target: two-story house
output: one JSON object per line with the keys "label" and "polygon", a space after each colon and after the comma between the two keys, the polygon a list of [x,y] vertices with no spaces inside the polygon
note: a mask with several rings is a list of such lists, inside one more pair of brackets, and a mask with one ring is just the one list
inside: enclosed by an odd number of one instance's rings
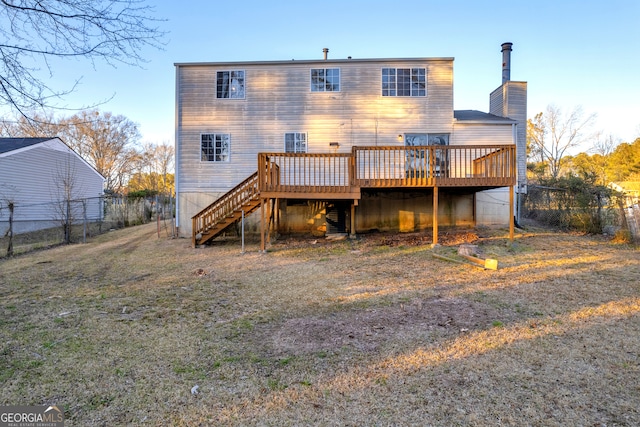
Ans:
{"label": "two-story house", "polygon": [[258,210],[263,239],[269,230],[318,233],[347,232],[352,234],[374,230],[416,231],[432,227],[436,243],[438,225],[513,224],[515,187],[525,183],[526,153],[526,83],[510,81],[510,43],[502,44],[503,84],[490,94],[490,113],[453,109],[453,58],[329,59],[325,48],[323,59],[307,60],[198,63],[176,63],[176,168],[177,224],[181,235],[192,236],[194,245],[210,240],[243,214]]}

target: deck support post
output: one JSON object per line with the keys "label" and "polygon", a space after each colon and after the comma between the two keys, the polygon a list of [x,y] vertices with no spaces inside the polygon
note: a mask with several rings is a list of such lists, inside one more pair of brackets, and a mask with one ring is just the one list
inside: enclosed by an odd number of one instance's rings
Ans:
{"label": "deck support post", "polygon": [[197,246],[197,237],[196,239],[197,231],[197,220],[194,216],[194,218],[192,218],[192,248],[196,248]]}
{"label": "deck support post", "polygon": [[267,214],[267,244],[271,245],[271,240],[272,234],[275,229],[275,199],[268,199]]}
{"label": "deck support post", "polygon": [[276,198],[274,202],[273,203],[273,209],[275,209],[274,222],[273,229],[275,233],[278,233],[278,230],[280,230],[280,199]]}
{"label": "deck support post", "polygon": [[509,212],[510,217],[509,226],[509,237],[511,244],[514,240],[514,225],[515,217],[514,204],[515,198],[514,191],[514,187],[512,184],[509,188],[509,207],[510,205]]}
{"label": "deck support post", "polygon": [[350,226],[350,236],[351,238],[355,238],[356,234],[355,223],[356,225],[355,218],[355,208],[357,201],[355,199],[351,205]]}
{"label": "deck support post", "polygon": [[265,241],[266,245],[270,245],[271,225],[271,214],[272,210],[271,207],[272,199],[268,198],[270,199],[266,199],[266,224]]}
{"label": "deck support post", "polygon": [[260,224],[261,244],[260,248],[261,252],[265,252],[265,246],[266,248],[265,241],[265,199],[261,197],[260,210],[260,218],[261,216]]}
{"label": "deck support post", "polygon": [[432,244],[437,246],[438,242],[438,191],[438,187],[434,185],[433,190],[433,240]]}

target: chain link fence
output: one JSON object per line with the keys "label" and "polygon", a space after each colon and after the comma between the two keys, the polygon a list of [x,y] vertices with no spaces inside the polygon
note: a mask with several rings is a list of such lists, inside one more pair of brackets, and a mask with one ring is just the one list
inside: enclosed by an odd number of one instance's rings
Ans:
{"label": "chain link fence", "polygon": [[640,210],[637,204],[629,206],[629,199],[622,194],[593,187],[575,189],[561,188],[529,184],[527,194],[523,195],[520,214],[521,225],[539,225],[548,226],[564,230],[574,230],[589,233],[619,236],[624,240],[640,243]]}
{"label": "chain link fence", "polygon": [[66,243],[77,243],[86,242],[88,238],[116,229],[148,223],[155,220],[158,224],[158,234],[162,233],[168,237],[175,237],[175,198],[166,196],[137,197],[106,195],[101,197],[71,200],[56,201],[47,203],[25,204],[0,201],[0,257],[9,256]]}

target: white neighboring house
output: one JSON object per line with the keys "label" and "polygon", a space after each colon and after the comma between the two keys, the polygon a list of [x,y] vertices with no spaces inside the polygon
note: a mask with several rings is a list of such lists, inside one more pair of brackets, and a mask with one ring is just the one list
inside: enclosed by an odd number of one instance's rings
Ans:
{"label": "white neighboring house", "polygon": [[102,219],[102,198],[105,179],[99,172],[82,158],[59,138],[0,138],[0,235],[5,235],[9,228],[10,204],[13,204],[13,233],[17,234],[60,226],[67,213],[75,223],[81,223],[85,218],[92,223]]}

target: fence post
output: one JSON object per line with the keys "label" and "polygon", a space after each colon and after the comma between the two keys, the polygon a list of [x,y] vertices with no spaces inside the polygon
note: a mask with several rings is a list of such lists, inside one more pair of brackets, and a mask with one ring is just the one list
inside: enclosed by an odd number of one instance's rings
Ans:
{"label": "fence post", "polygon": [[244,209],[240,212],[242,212],[241,228],[242,244],[242,248],[241,253],[244,254],[245,252],[245,213]]}
{"label": "fence post", "polygon": [[98,212],[99,218],[98,225],[99,233],[103,232],[102,231],[103,222],[106,220],[106,210],[105,212],[106,206],[106,198],[103,194],[99,196],[98,209],[99,207],[99,214]]}
{"label": "fence post", "polygon": [[86,199],[82,199],[83,211],[83,243],[86,243],[87,235],[87,220],[86,203]]}
{"label": "fence post", "polygon": [[171,193],[170,196],[170,204],[169,208],[171,223],[171,228],[172,238],[176,238],[176,232],[175,223],[174,210],[173,205],[174,207],[174,197]]}
{"label": "fence post", "polygon": [[64,239],[66,244],[69,244],[71,239],[71,233],[70,226],[71,228],[70,219],[70,201],[68,198],[66,201],[66,208],[65,229],[65,233]]}
{"label": "fence post", "polygon": [[13,220],[14,206],[13,202],[9,202],[8,204],[9,210],[9,228],[8,232],[9,238],[9,242],[7,252],[7,256],[12,256],[13,254]]}

